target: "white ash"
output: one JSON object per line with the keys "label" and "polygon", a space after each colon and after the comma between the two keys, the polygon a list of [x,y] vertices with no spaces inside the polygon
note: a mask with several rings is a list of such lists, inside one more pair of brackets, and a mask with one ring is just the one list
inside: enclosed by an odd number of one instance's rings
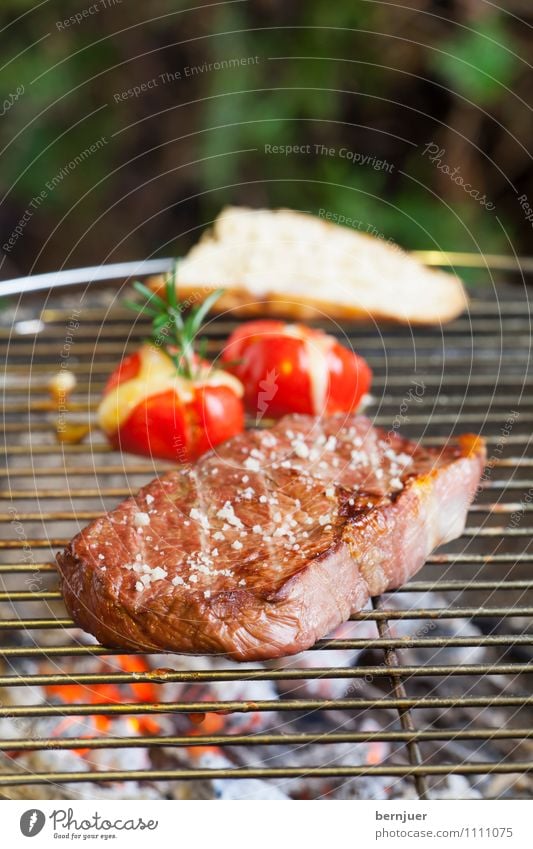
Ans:
{"label": "white ash", "polygon": [[[211,779],[213,798],[219,800],[289,800],[289,797],[272,783],[257,779]],[[198,766],[210,769],[225,769],[230,768],[234,765],[222,753],[212,752],[207,752],[201,755]]]}
{"label": "white ash", "polygon": [[[280,711],[250,711],[225,715],[223,733],[257,733],[271,729],[279,733],[306,731],[321,733],[340,730],[377,731],[399,727],[397,714],[382,711],[370,717],[367,712],[322,711],[309,716],[303,726],[295,713],[283,711],[283,698],[331,698],[376,696],[376,680],[370,684],[362,678],[308,679],[302,681],[289,679],[285,681],[171,682],[165,684],[161,699],[169,701],[279,701]],[[271,798],[272,788],[289,798],[326,797],[342,799],[416,798],[412,779],[370,775],[348,779],[309,779],[304,776],[298,779],[254,782],[251,788],[243,781],[228,782],[227,791],[213,781],[204,782],[208,798],[222,798],[222,791],[236,798]],[[394,763],[407,763],[405,747],[382,742],[372,748],[369,743],[292,746],[228,747],[211,754],[233,766],[271,765],[304,767],[329,763],[346,766],[391,758]],[[363,662],[363,651],[332,649],[311,651],[267,664],[240,664],[244,676],[248,669],[273,667],[278,669],[330,667],[347,668]],[[146,788],[130,781],[125,785],[96,785],[88,782],[81,785],[65,785],[57,789],[60,798],[124,798],[125,792],[136,798],[169,793],[165,781]],[[444,620],[437,623],[430,619],[390,621],[393,634],[413,637],[448,633],[452,635],[479,634],[474,625],[464,620]],[[472,663],[484,658],[476,655],[481,649],[447,647],[434,651],[439,656],[432,662],[430,649],[403,649],[402,662],[409,664],[438,663]],[[235,669],[235,661],[205,657],[199,658],[171,655],[149,656],[153,668],[170,667],[179,671]],[[448,776],[431,786],[431,798],[476,798],[484,794],[479,777]],[[75,753],[56,752],[48,759],[49,751],[22,755],[20,765],[38,772],[50,769],[84,769]],[[393,609],[447,607],[445,598],[437,594],[399,592],[386,596],[387,606]],[[107,762],[102,755],[90,752],[94,768],[138,768],[136,751],[148,759],[146,769],[151,767],[151,754],[146,750],[121,750],[110,754]],[[347,622],[332,635],[333,639],[356,638],[377,641],[377,630],[375,621]],[[48,699],[40,688],[17,688],[0,691],[0,698],[3,704],[41,703]],[[7,717],[0,725],[0,737],[53,736],[41,717],[33,719],[23,735]],[[191,722],[185,713],[157,719],[167,724],[161,729],[164,734],[190,734]],[[184,748],[164,750],[165,763],[171,767],[179,754],[181,766],[198,767],[198,760]],[[94,671],[100,659],[75,659],[76,672]],[[116,724],[121,718],[113,721],[112,735],[133,736],[132,728]],[[191,793],[192,784],[183,782],[172,784],[172,793]],[[38,668],[32,659],[20,669],[25,673]],[[62,736],[81,732],[75,723],[70,730],[61,732]],[[417,713],[417,726],[429,722]],[[447,744],[439,743],[439,751],[448,752]],[[79,719],[87,732],[87,717]],[[15,769],[9,760],[9,772]],[[365,654],[364,665],[370,664]]]}
{"label": "white ash", "polygon": [[[297,669],[336,668],[349,668],[355,665],[361,652],[356,650],[333,649],[329,650],[318,650],[303,652],[294,656],[266,662],[267,667],[286,670]],[[351,680],[344,678],[307,678],[303,679],[280,680],[277,685],[280,693],[289,698],[309,698],[338,699],[344,697],[351,684]],[[350,638],[354,636],[354,623],[347,622],[341,625],[324,639],[330,640]],[[364,623],[369,625],[368,630],[368,637],[375,636],[375,623]]]}

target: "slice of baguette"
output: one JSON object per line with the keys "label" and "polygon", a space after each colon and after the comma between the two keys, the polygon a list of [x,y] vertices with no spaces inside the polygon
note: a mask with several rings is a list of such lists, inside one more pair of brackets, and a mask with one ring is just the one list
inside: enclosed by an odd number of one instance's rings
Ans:
{"label": "slice of baguette", "polygon": [[[216,311],[231,310],[242,316],[273,316],[303,319],[322,315],[335,319],[387,319],[417,323],[437,323],[449,321],[459,315],[467,305],[467,297],[460,279],[450,274],[427,268],[411,255],[383,240],[307,214],[284,209],[268,210],[228,207],[220,213],[213,226],[188,253],[178,266],[177,285],[181,299],[202,300],[215,288],[222,287],[226,292],[214,307]],[[152,286],[156,291],[162,288],[164,278],[152,278]]]}

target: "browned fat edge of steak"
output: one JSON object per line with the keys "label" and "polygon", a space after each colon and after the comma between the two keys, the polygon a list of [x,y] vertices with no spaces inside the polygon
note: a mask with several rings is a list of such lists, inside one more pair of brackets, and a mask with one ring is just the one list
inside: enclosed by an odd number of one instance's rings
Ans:
{"label": "browned fat edge of steak", "polygon": [[[303,651],[365,605],[370,597],[401,585],[421,568],[433,548],[461,534],[469,505],[476,492],[485,461],[484,440],[467,434],[438,449],[426,449],[396,435],[387,435],[361,417],[339,416],[320,421],[304,416],[290,416],[267,431],[249,431],[202,458],[193,468],[176,470],[160,478],[84,529],[58,558],[63,596],[74,621],[107,646],[199,654],[218,653],[242,661],[275,658]],[[139,528],[136,524],[143,513],[150,523]],[[325,450],[312,460],[315,443]],[[254,461],[253,451],[265,461]]]}

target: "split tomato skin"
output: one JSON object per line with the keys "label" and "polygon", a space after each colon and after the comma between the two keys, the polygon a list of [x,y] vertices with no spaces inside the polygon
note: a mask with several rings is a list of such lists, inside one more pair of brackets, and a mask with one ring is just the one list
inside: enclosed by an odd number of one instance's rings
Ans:
{"label": "split tomato skin", "polygon": [[372,381],[372,372],[365,359],[359,355],[336,342],[327,355],[327,360],[329,375],[329,390],[326,408],[326,413],[345,412],[351,412],[358,408],[364,395],[369,392]]}
{"label": "split tomato skin", "polygon": [[[189,462],[244,429],[244,411],[241,398],[242,388],[235,378],[211,367],[206,363],[200,363],[199,377],[194,380],[176,376],[171,362],[165,354],[145,346],[134,354],[125,358],[108,380],[99,410],[100,423],[112,446],[118,450],[181,463]],[[124,413],[125,401],[128,409]]]}
{"label": "split tomato skin", "polygon": [[252,413],[277,418],[288,413],[302,413],[318,415],[355,411],[371,386],[372,372],[364,359],[340,344],[334,337],[303,325],[286,324],[280,321],[252,321],[241,325],[230,337],[222,353],[222,360],[228,370],[243,383],[246,408]]}

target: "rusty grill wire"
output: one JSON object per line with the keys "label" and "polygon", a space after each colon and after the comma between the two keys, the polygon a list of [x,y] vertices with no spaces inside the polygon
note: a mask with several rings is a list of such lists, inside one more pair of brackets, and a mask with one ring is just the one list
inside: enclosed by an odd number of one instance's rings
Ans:
{"label": "rusty grill wire", "polygon": [[[0,752],[109,748],[290,745],[380,742],[399,744],[390,758],[379,764],[357,763],[349,766],[326,763],[302,767],[257,767],[35,772],[2,772],[0,786],[99,781],[257,778],[390,776],[414,782],[419,798],[428,798],[428,777],[452,775],[529,774],[533,772],[530,680],[533,639],[533,584],[532,567],[533,454],[529,448],[533,410],[530,368],[530,314],[526,295],[522,288],[486,285],[477,289],[469,313],[442,329],[350,325],[328,328],[347,340],[369,360],[375,375],[370,416],[387,430],[400,421],[402,433],[430,445],[439,444],[450,434],[472,429],[488,439],[489,471],[462,538],[431,556],[421,576],[396,592],[404,595],[433,592],[446,595],[447,606],[395,608],[389,595],[373,600],[372,609],[351,617],[375,622],[375,638],[319,640],[313,650],[362,650],[381,654],[382,662],[344,668],[258,669],[241,668],[137,673],[20,673],[18,661],[115,656],[119,651],[72,641],[67,630],[58,644],[49,645],[38,635],[73,627],[60,608],[52,556],[85,524],[169,465],[112,453],[96,430],[81,445],[57,441],[57,410],[47,391],[48,378],[57,370],[72,305],[83,304],[67,359],[79,382],[69,404],[69,421],[89,421],[107,375],[125,351],[135,348],[147,328],[116,303],[111,307],[50,293],[44,302],[26,297],[7,315],[0,329],[0,355],[5,362],[2,449],[5,463],[0,492],[4,507],[0,513],[0,629],[1,687],[24,689],[31,685],[153,683],[164,685],[172,682],[291,681],[319,679],[374,680],[388,682],[388,691],[377,697],[283,698],[282,711],[303,713],[339,710],[355,712],[395,709],[399,721],[393,730],[241,734],[154,735],[0,739]],[[116,704],[34,704],[25,699],[0,706],[0,718],[177,714],[280,710],[280,700],[124,703]],[[402,654],[404,647],[419,650],[477,647],[493,653],[488,663],[405,664]],[[492,761],[460,759],[447,745],[452,741],[511,741],[505,756]],[[417,633],[416,622],[469,619],[480,629],[474,634],[445,636]],[[209,326],[212,356],[235,323],[220,319]],[[451,717],[448,728],[433,722],[422,728],[416,716],[428,710]],[[480,720],[466,727],[454,718],[463,709],[479,709]],[[413,621],[415,632],[407,638],[394,634],[395,621]],[[403,408],[414,379],[424,383],[424,394]],[[455,683],[449,694],[432,695],[435,678]],[[425,745],[441,740],[440,762],[426,756]],[[410,683],[422,679],[428,694],[410,693]],[[28,605],[45,604],[45,615],[28,616]],[[41,320],[35,332],[16,323]],[[499,688],[495,695],[481,685],[489,679]],[[498,711],[499,722],[487,723],[488,711]],[[21,642],[19,634],[32,634],[32,640]]]}

